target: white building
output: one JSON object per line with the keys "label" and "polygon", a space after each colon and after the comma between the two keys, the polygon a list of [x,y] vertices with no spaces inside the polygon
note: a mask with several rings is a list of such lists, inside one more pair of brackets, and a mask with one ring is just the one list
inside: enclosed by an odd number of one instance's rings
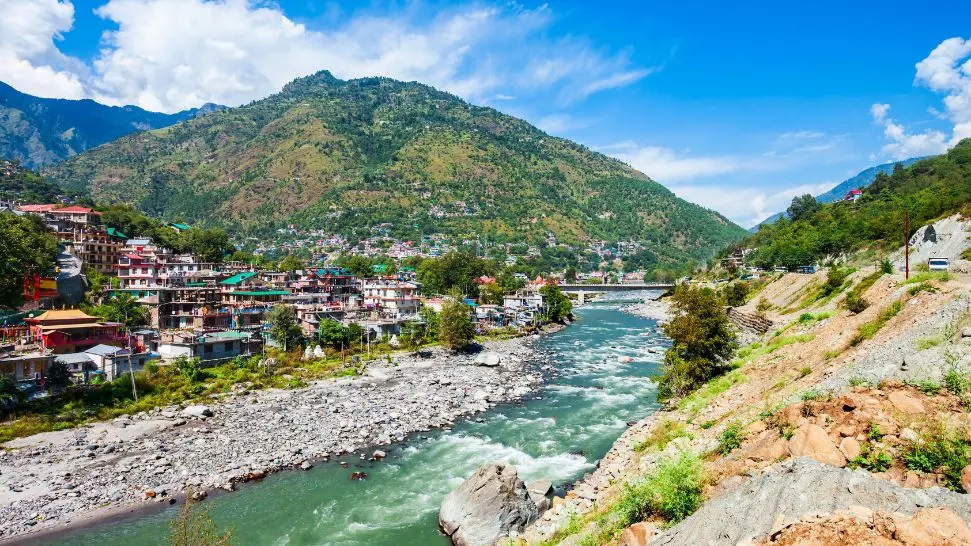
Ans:
{"label": "white building", "polygon": [[404,281],[377,279],[369,279],[364,281],[362,292],[365,307],[377,311],[381,317],[394,320],[414,317],[418,314],[420,303],[420,288],[418,284]]}

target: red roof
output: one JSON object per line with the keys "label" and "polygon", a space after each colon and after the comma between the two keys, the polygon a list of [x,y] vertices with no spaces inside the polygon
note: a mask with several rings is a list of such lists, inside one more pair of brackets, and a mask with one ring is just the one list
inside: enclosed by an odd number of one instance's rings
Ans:
{"label": "red roof", "polygon": [[47,212],[51,211],[58,206],[55,204],[36,204],[34,205],[23,205],[16,207],[21,211],[34,213]]}
{"label": "red roof", "polygon": [[862,191],[859,189],[853,189],[849,191],[849,195],[857,195],[862,194]]}
{"label": "red roof", "polygon": [[55,212],[73,213],[90,214],[92,213],[97,214],[102,214],[100,212],[96,212],[89,208],[77,206],[70,206],[61,208],[55,210]]}

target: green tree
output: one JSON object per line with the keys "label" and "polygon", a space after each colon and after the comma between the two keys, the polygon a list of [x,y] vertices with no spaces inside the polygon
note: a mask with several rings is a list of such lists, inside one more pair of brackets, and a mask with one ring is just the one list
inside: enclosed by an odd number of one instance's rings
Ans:
{"label": "green tree", "polygon": [[513,293],[523,288],[526,284],[525,280],[516,278],[513,271],[507,269],[501,272],[497,277],[497,281],[504,293]]}
{"label": "green tree", "polygon": [[210,262],[221,263],[225,256],[234,252],[235,248],[231,243],[228,234],[222,229],[213,228],[211,229],[191,229],[185,233],[185,238],[190,249],[203,260]]}
{"label": "green tree", "polygon": [[820,205],[812,195],[808,194],[800,196],[794,197],[787,211],[790,218],[795,221],[805,218],[814,213],[820,209]]}
{"label": "green tree", "polygon": [[183,355],[176,358],[173,363],[173,367],[185,378],[192,383],[199,382],[205,378],[205,373],[201,367],[201,363],[199,358],[189,358]]}
{"label": "green tree", "polygon": [[572,313],[572,303],[557,285],[546,285],[541,287],[539,292],[543,296],[546,309],[546,317],[549,322],[561,322],[565,319],[569,318]]}
{"label": "green tree", "polygon": [[748,283],[742,281],[738,281],[727,285],[724,290],[724,296],[727,305],[731,307],[738,307],[745,304],[749,291],[750,291]]}
{"label": "green tree", "polygon": [[8,409],[20,402],[21,392],[16,382],[10,375],[0,374],[0,410]]}
{"label": "green tree", "polygon": [[61,390],[71,384],[70,374],[65,363],[55,360],[48,368],[45,380],[47,388],[54,392]]}
{"label": "green tree", "polygon": [[270,334],[282,347],[285,352],[299,347],[304,342],[304,335],[297,319],[295,310],[292,306],[279,304],[273,307],[267,316],[267,321],[270,325]]}
{"label": "green tree", "polygon": [[712,289],[681,285],[676,288],[673,298],[674,318],[663,327],[665,333],[672,341],[672,345],[665,355],[658,387],[658,398],[662,400],[674,396],[684,396],[728,369],[728,362],[737,348],[735,336],[721,299]]}
{"label": "green tree", "polygon": [[474,338],[474,326],[471,315],[471,308],[463,302],[460,296],[448,299],[442,306],[442,310],[439,314],[439,329],[438,338],[442,345],[451,350],[461,350],[466,348]]}
{"label": "green tree", "polygon": [[493,282],[479,285],[480,299],[482,303],[496,305],[502,305],[504,301],[504,296],[505,294],[501,287],[498,283]]}
{"label": "green tree", "polygon": [[422,283],[426,293],[439,294],[450,293],[454,290],[458,290],[464,295],[477,298],[475,279],[483,275],[488,275],[496,269],[494,263],[465,252],[452,251],[441,257],[423,261],[417,270],[417,280]]}
{"label": "green tree", "polygon": [[18,308],[23,302],[24,279],[32,275],[51,276],[54,270],[57,244],[53,234],[48,231],[39,217],[32,215],[21,216],[0,213],[0,308]]}
{"label": "green tree", "polygon": [[564,277],[565,282],[570,283],[575,283],[577,280],[577,270],[574,266],[570,266],[565,270]]}
{"label": "green tree", "polygon": [[428,340],[427,331],[429,325],[419,322],[410,322],[404,328],[402,334],[401,339],[407,349],[416,354],[420,352]]}
{"label": "green tree", "polygon": [[93,310],[93,314],[108,321],[123,323],[130,329],[148,325],[150,321],[150,313],[148,309],[140,304],[137,300],[127,293],[122,293],[115,297],[108,299]]}
{"label": "green tree", "polygon": [[354,275],[360,278],[364,278],[372,276],[371,263],[367,258],[357,255],[345,255],[340,256],[335,263],[340,267],[342,267],[348,270]]}
{"label": "green tree", "polygon": [[350,337],[348,330],[339,322],[335,320],[325,319],[320,322],[315,337],[316,342],[326,347],[337,348],[348,346]]}
{"label": "green tree", "polygon": [[291,272],[304,269],[306,265],[304,261],[292,255],[287,256],[278,264],[278,268],[282,271],[287,272]]}
{"label": "green tree", "polygon": [[426,336],[430,342],[438,340],[440,329],[440,314],[429,307],[422,307],[419,314],[426,325]]}

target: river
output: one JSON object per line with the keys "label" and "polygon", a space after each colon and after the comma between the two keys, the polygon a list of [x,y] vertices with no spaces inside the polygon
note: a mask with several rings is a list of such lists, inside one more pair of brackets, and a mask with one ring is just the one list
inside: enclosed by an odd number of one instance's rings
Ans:
{"label": "river", "polygon": [[[557,370],[539,391],[520,404],[501,406],[458,423],[453,429],[428,432],[388,449],[387,460],[371,463],[345,456],[350,468],[343,468],[335,461],[319,464],[310,471],[280,473],[258,483],[242,485],[236,493],[217,495],[205,503],[217,527],[231,529],[234,543],[242,545],[446,545],[450,542],[437,531],[437,511],[442,498],[480,465],[494,460],[515,464],[523,480],[550,479],[560,488],[591,471],[627,426],[625,422],[642,418],[656,409],[655,389],[648,377],[657,372],[661,354],[647,349],[665,347],[667,342],[655,332],[656,322],[618,311],[622,304],[644,298],[642,294],[607,294],[609,301],[596,302],[577,309],[577,321],[570,327],[537,341],[540,346],[554,352]],[[155,545],[163,541],[178,506],[91,527],[67,537],[57,537],[57,544],[111,546]],[[349,474],[358,469],[368,473],[364,481],[350,481]],[[633,357],[633,362],[620,362],[623,356]]]}

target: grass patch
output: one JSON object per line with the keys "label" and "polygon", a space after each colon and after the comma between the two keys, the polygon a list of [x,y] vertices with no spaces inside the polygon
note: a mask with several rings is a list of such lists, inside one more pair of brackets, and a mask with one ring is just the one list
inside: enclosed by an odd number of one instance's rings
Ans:
{"label": "grass patch", "polygon": [[690,437],[685,425],[679,421],[668,419],[663,419],[651,429],[646,438],[641,442],[635,445],[634,449],[638,452],[651,451],[661,451],[672,441],[678,438],[685,437]]}
{"label": "grass patch", "polygon": [[702,423],[701,422],[700,427],[704,430],[710,429],[711,428],[716,424],[716,420],[709,420]]}
{"label": "grass patch", "polygon": [[923,281],[913,286],[908,289],[908,294],[913,296],[921,292],[935,293],[939,290],[928,281]]}
{"label": "grass patch", "polygon": [[956,367],[952,365],[946,373],[943,380],[943,387],[953,394],[961,396],[967,393],[971,392],[971,378],[964,374]]}
{"label": "grass patch", "polygon": [[678,409],[694,415],[709,404],[713,399],[730,388],[734,384],[745,381],[746,377],[741,371],[734,370],[726,374],[715,378],[704,385],[681,400],[678,404]]}
{"label": "grass patch", "polygon": [[799,370],[799,377],[800,379],[805,377],[811,374],[813,369],[809,366],[805,366]]}
{"label": "grass patch", "polygon": [[930,380],[923,380],[919,381],[907,381],[904,383],[915,388],[927,395],[937,395],[942,389],[941,384]]}
{"label": "grass patch", "polygon": [[800,398],[803,401],[824,401],[829,400],[831,396],[830,393],[813,389],[805,391]]}
{"label": "grass patch", "polygon": [[865,387],[870,387],[872,386],[871,382],[863,378],[858,376],[854,376],[849,379],[849,385],[852,387],[864,386]]}
{"label": "grass patch", "polygon": [[899,313],[902,305],[899,300],[894,302],[886,308],[874,319],[859,326],[857,333],[850,341],[850,345],[854,346],[866,340],[872,339],[883,326]]}
{"label": "grass patch", "polygon": [[930,281],[946,282],[952,278],[948,271],[924,271],[912,275],[907,279],[903,280],[901,284],[918,284]]}
{"label": "grass patch", "polygon": [[780,349],[787,346],[799,343],[806,343],[812,341],[816,335],[809,333],[804,334],[784,335],[777,335],[770,339],[766,344],[754,343],[741,349],[738,353],[737,357],[731,362],[731,368],[740,368],[765,355],[771,354]]}
{"label": "grass patch", "polygon": [[942,335],[936,335],[918,339],[916,343],[917,350],[925,350],[936,346],[941,344],[944,340]]}
{"label": "grass patch", "polygon": [[700,506],[702,499],[703,471],[701,461],[693,454],[683,453],[679,457],[660,461],[656,469],[639,482],[626,488],[615,508],[623,524],[622,529],[633,523],[653,517],[660,517],[670,524],[678,523],[693,513]]}

